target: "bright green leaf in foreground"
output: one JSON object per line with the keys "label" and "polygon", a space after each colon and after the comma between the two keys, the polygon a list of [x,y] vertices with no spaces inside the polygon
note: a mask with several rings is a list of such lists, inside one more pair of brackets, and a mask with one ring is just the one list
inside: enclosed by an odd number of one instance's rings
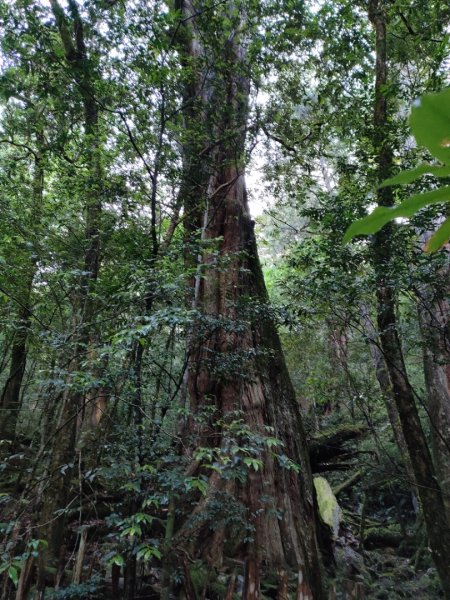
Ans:
{"label": "bright green leaf in foreground", "polygon": [[382,227],[395,218],[410,218],[421,209],[429,205],[447,201],[450,201],[450,185],[421,194],[416,194],[408,198],[398,206],[394,207],[383,207],[379,206],[369,215],[351,224],[347,230],[344,237],[345,244],[357,235],[368,235],[379,231]]}
{"label": "bright green leaf in foreground", "polygon": [[429,252],[434,252],[440,249],[450,238],[450,218],[447,218],[441,226],[437,230],[426,244],[426,250]]}
{"label": "bright green leaf in foreground", "polygon": [[[436,94],[429,94],[422,97],[412,109],[410,119],[410,126],[418,144],[424,145],[444,165],[421,165],[414,169],[403,172],[383,182],[380,187],[411,183],[424,174],[431,174],[437,177],[445,177],[450,176],[450,88]],[[437,203],[450,201],[450,187],[446,186],[421,194],[415,194],[395,207],[378,207],[369,215],[351,224],[346,231],[343,242],[347,243],[354,237],[358,235],[367,235],[375,233],[389,222],[398,217],[409,218],[425,207]],[[430,239],[425,250],[432,253],[442,247],[450,237],[450,225],[448,219]]]}
{"label": "bright green leaf in foreground", "polygon": [[423,164],[413,169],[407,170],[400,173],[395,176],[384,181],[380,186],[380,188],[388,187],[394,185],[408,184],[413,182],[423,175],[428,174],[434,175],[436,177],[446,177],[450,176],[450,166],[440,166]]}
{"label": "bright green leaf in foreground", "polygon": [[450,165],[450,88],[439,93],[424,95],[412,109],[410,119],[410,126],[418,144],[426,147],[430,153],[446,165]]}

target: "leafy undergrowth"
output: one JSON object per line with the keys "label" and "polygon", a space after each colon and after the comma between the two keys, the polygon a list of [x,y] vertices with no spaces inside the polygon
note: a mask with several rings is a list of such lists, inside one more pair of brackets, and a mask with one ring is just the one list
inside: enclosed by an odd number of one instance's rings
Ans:
{"label": "leafy undergrowth", "polygon": [[[333,542],[334,565],[330,559],[330,600],[366,599],[371,600],[397,600],[410,598],[428,600],[441,598],[439,583],[425,539],[423,523],[417,514],[411,487],[388,429],[382,422],[376,426],[376,434],[361,426],[327,428],[315,435],[311,448],[313,462],[319,471],[316,477],[316,490],[324,489],[328,499],[322,506],[328,516],[329,535]],[[106,468],[92,483],[91,494],[96,484],[95,517],[80,524],[78,511],[69,514],[66,532],[66,548],[78,548],[81,531],[87,531],[87,542],[80,585],[73,584],[77,552],[66,554],[59,589],[47,588],[46,598],[57,600],[119,600],[124,597],[127,556],[137,556],[136,590],[134,598],[153,600],[161,597],[164,562],[161,552],[169,511],[167,485],[173,497],[176,489],[180,498],[186,499],[196,479],[186,480],[178,471],[180,466],[176,462],[164,468],[159,482],[157,470],[147,467],[140,473],[125,472],[123,485],[108,480]],[[205,600],[220,600],[225,597],[232,574],[236,577],[234,599],[242,598],[244,565],[242,561],[225,561],[221,572],[213,571],[200,561],[186,555],[186,563],[196,596]],[[30,544],[19,551],[5,555],[5,562],[18,577],[25,564],[26,557],[42,549],[38,539],[36,545]],[[172,581],[173,599],[182,596],[186,574],[185,564],[173,564]],[[134,483],[137,490],[148,489],[143,509],[134,513],[128,506]],[[261,600],[277,597],[278,578],[274,575],[263,580]],[[2,506],[7,521],[17,510],[17,499],[4,496]],[[14,577],[10,577],[10,598],[15,597]],[[132,512],[128,517],[119,516],[118,512],[127,510]],[[291,584],[294,598],[296,581],[293,572]],[[34,594],[33,583],[29,593]],[[323,471],[327,466],[333,470]]]}

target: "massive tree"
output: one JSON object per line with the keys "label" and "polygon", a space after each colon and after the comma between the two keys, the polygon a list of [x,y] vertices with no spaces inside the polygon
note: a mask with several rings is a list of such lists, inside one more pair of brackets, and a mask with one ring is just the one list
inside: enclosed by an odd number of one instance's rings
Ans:
{"label": "massive tree", "polygon": [[[189,166],[199,163],[198,155],[192,153],[192,144],[184,144],[184,160],[187,175],[185,211],[194,223],[201,224],[201,251],[192,288],[193,304],[200,314],[190,338],[187,384],[190,410],[183,436],[190,448],[209,448],[222,457],[230,452],[228,436],[237,418],[242,428],[236,440],[264,439],[268,431],[282,443],[278,457],[263,441],[250,457],[244,478],[226,476],[226,469],[215,469],[209,479],[209,492],[177,536],[187,542],[193,553],[219,567],[226,558],[240,558],[245,560],[245,599],[257,598],[264,572],[278,571],[280,598],[287,597],[288,573],[297,572],[298,598],[323,598],[323,587],[316,535],[312,482],[300,412],[284,361],[279,339],[270,309],[255,242],[254,226],[249,213],[245,180],[246,151],[245,144],[248,125],[250,82],[250,61],[247,53],[249,32],[253,25],[255,6],[228,2],[216,8],[187,1],[181,4],[183,27],[179,34],[188,81],[186,102],[189,106],[190,125],[203,134],[201,170],[190,180]],[[207,522],[209,506],[226,497],[244,509],[247,532],[230,543],[232,533],[225,517],[219,526]],[[206,466],[200,457],[190,470],[202,472]],[[204,513],[204,528],[197,525]],[[209,417],[198,422],[209,409]],[[239,452],[236,448],[235,461],[239,462]]]}

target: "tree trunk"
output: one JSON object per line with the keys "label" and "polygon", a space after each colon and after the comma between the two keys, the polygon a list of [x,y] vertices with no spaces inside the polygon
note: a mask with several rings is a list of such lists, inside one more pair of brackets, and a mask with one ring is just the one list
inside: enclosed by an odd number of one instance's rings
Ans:
{"label": "tree trunk", "polygon": [[[432,450],[437,472],[447,508],[447,514],[450,518],[450,351],[448,334],[449,318],[450,311],[447,299],[434,294],[432,288],[422,290],[419,306],[419,318],[423,340],[423,351],[424,371],[427,394],[427,403],[429,415],[432,424],[431,429]],[[449,269],[445,269],[442,273],[443,285],[445,292],[449,289],[448,281]]]}
{"label": "tree trunk", "polygon": [[[252,443],[255,447],[250,457],[262,461],[257,465],[243,461],[249,457],[235,448],[233,458],[243,477],[232,476],[223,465],[209,477],[209,491],[176,537],[189,546],[191,553],[219,567],[225,558],[240,557],[246,564],[244,595],[247,600],[259,597],[259,587],[265,571],[282,572],[287,569],[298,574],[298,593],[304,598],[323,598],[322,575],[316,540],[314,496],[306,443],[299,408],[285,364],[277,331],[271,315],[264,281],[257,253],[253,223],[249,217],[244,170],[244,151],[249,89],[248,66],[243,45],[243,22],[230,3],[219,9],[233,28],[226,36],[223,31],[218,32],[221,58],[221,71],[213,62],[219,58],[208,55],[218,51],[217,47],[207,53],[201,42],[207,34],[203,20],[194,18],[195,10],[190,2],[183,2],[185,53],[197,83],[195,126],[202,131],[210,130],[208,177],[205,187],[197,192],[197,201],[205,204],[202,235],[205,250],[201,256],[195,286],[195,303],[201,314],[190,340],[190,356],[187,380],[190,414],[184,433],[185,444],[191,448],[208,447],[223,457],[230,453],[230,436],[235,438],[236,446]],[[236,528],[226,525],[227,511],[234,508],[240,509],[244,523]],[[219,525],[209,522],[207,514],[216,501],[223,504]],[[274,452],[262,441],[268,434],[282,441],[281,451]],[[207,472],[199,459],[197,473]],[[199,425],[198,420],[209,411],[209,415]],[[279,586],[285,587],[284,575]]]}
{"label": "tree trunk", "polygon": [[368,340],[370,353],[374,364],[376,376],[385,405],[387,414],[391,425],[395,441],[403,461],[409,481],[409,485],[415,498],[415,488],[414,475],[408,455],[407,445],[403,433],[399,415],[395,400],[393,389],[389,373],[381,348],[379,337],[374,324],[371,318],[367,307],[363,306],[361,312],[364,327]]}
{"label": "tree trunk", "polygon": [[26,283],[26,290],[16,323],[14,337],[12,345],[9,374],[4,386],[1,398],[2,421],[0,427],[0,438],[12,441],[15,437],[16,427],[20,409],[20,397],[23,379],[25,374],[26,361],[27,355],[27,343],[31,324],[30,319],[30,311],[29,307],[30,303],[33,279],[34,272]]}
{"label": "tree trunk", "polygon": [[[95,303],[92,292],[98,277],[100,258],[100,228],[102,205],[103,172],[101,162],[101,148],[98,109],[94,86],[94,75],[88,61],[84,38],[83,24],[75,0],[69,0],[68,4],[73,24],[73,36],[69,29],[67,17],[57,0],[51,0],[51,5],[58,29],[68,65],[77,84],[83,104],[84,112],[85,163],[86,167],[84,196],[85,200],[85,240],[83,274],[75,291],[72,324],[74,335],[73,353],[69,368],[69,374],[75,374],[84,368],[84,363],[89,354],[90,345],[93,339],[95,311]],[[49,544],[40,561],[39,590],[44,584],[46,559],[56,560],[59,556],[64,534],[64,512],[55,518],[55,510],[65,511],[76,454],[75,449],[77,437],[81,427],[80,415],[85,412],[88,395],[71,385],[70,376],[64,395],[55,428],[52,454],[49,467],[49,478],[47,487],[44,491],[43,508],[41,512],[42,536]]]}
{"label": "tree trunk", "polygon": [[[9,374],[4,386],[1,397],[0,405],[3,416],[0,426],[0,437],[9,440],[14,440],[19,415],[22,384],[25,373],[27,354],[27,346],[31,325],[31,315],[30,311],[31,305],[32,288],[36,270],[36,260],[31,258],[25,279],[23,292],[11,351],[11,358]],[[33,195],[33,211],[36,223],[39,223],[42,207],[44,180],[44,171],[42,158],[43,132],[37,132],[37,148],[34,154],[34,167],[32,191]]]}
{"label": "tree trunk", "polygon": [[[441,489],[435,474],[433,463],[416,405],[413,391],[408,378],[397,327],[397,320],[395,308],[395,290],[390,275],[392,268],[392,236],[395,225],[389,224],[374,236],[374,264],[377,280],[377,320],[382,351],[389,373],[398,412],[421,502],[430,546],[446,598],[450,600],[450,530]],[[369,17],[375,29],[376,43],[376,72],[374,118],[374,146],[377,152],[378,179],[379,183],[390,176],[392,167],[392,151],[389,144],[387,103],[386,98],[387,70],[386,18],[383,0],[371,0],[369,6]],[[378,189],[378,203],[383,206],[390,206],[394,204],[391,188]]]}

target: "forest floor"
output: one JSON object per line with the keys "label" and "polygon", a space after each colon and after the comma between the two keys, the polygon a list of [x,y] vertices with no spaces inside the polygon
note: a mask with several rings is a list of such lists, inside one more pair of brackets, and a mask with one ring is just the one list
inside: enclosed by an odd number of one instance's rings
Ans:
{"label": "forest floor", "polygon": [[[380,428],[381,434],[374,443],[373,431],[366,431],[359,437],[343,444],[335,461],[335,466],[347,460],[348,470],[323,473],[334,490],[338,490],[337,499],[340,510],[340,523],[334,546],[334,574],[331,597],[337,600],[363,599],[372,600],[398,600],[403,599],[434,600],[442,597],[439,580],[426,541],[423,522],[417,512],[417,504],[408,480],[404,473],[389,430]],[[358,459],[353,467],[348,457],[362,457],[366,453],[370,458],[366,461]]]}

